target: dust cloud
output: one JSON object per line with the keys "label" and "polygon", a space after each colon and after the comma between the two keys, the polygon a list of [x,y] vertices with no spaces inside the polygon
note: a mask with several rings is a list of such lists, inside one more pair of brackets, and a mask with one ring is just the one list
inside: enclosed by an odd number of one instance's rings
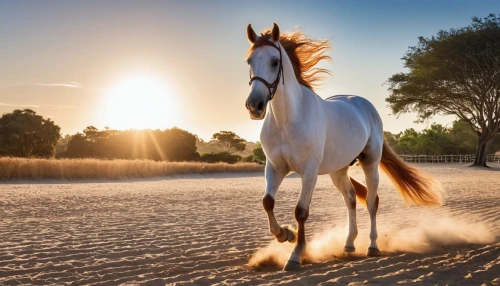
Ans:
{"label": "dust cloud", "polygon": [[[437,251],[448,246],[471,244],[491,244],[499,239],[491,230],[491,226],[477,220],[472,220],[465,214],[458,216],[444,215],[440,214],[440,218],[434,218],[430,216],[423,218],[419,218],[420,222],[413,226],[405,226],[397,225],[386,231],[379,231],[377,241],[383,256],[399,252],[423,253]],[[316,263],[333,259],[341,259],[354,256],[363,256],[370,243],[368,229],[361,229],[355,242],[356,250],[354,254],[346,255],[343,250],[348,232],[347,228],[337,226],[323,231],[309,239],[305,254],[303,258],[305,263]],[[279,243],[274,240],[265,247],[257,250],[250,259],[248,265],[257,269],[272,267],[280,268],[284,266],[293,248],[293,244],[287,243]],[[387,220],[385,224],[391,224]]]}

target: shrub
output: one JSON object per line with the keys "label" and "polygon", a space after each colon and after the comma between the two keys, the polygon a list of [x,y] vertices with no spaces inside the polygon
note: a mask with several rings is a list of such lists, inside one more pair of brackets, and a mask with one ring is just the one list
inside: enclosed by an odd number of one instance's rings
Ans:
{"label": "shrub", "polygon": [[220,152],[218,153],[207,153],[201,154],[199,159],[197,159],[201,162],[212,163],[223,162],[231,164],[234,164],[243,160],[241,156],[232,154],[228,152]]}

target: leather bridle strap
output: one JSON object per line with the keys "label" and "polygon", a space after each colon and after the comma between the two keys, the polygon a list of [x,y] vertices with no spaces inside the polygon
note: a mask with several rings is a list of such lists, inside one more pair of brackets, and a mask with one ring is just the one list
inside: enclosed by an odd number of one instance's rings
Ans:
{"label": "leather bridle strap", "polygon": [[268,88],[269,92],[269,101],[272,100],[277,90],[278,85],[281,77],[283,84],[284,84],[283,68],[282,63],[282,55],[280,47],[275,45],[268,41],[266,41],[261,44],[263,45],[267,45],[276,48],[279,52],[280,57],[279,62],[279,69],[278,74],[275,81],[272,83],[267,82],[266,80],[262,78],[257,76],[251,77],[250,82],[249,80],[249,85],[251,85],[254,80],[260,81],[261,82]]}

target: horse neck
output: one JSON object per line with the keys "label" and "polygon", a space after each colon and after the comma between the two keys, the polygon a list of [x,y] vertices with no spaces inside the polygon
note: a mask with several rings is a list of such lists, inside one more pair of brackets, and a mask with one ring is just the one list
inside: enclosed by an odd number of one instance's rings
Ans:
{"label": "horse neck", "polygon": [[302,90],[300,85],[296,78],[291,62],[285,50],[281,46],[284,84],[282,80],[281,81],[274,97],[269,104],[271,105],[270,114],[280,127],[284,126],[298,116],[300,107],[301,107],[300,103],[302,99]]}

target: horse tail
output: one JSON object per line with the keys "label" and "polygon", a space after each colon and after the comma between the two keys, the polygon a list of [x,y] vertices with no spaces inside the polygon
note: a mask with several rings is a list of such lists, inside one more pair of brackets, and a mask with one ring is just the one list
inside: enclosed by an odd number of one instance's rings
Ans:
{"label": "horse tail", "polygon": [[363,184],[356,180],[351,177],[350,176],[350,180],[355,190],[358,201],[362,203],[362,204],[366,206],[367,187]]}
{"label": "horse tail", "polygon": [[381,160],[379,165],[393,183],[400,195],[407,204],[426,205],[442,205],[442,195],[441,197],[442,188],[439,182],[432,177],[417,168],[410,165],[403,160],[384,142],[383,147]]}

